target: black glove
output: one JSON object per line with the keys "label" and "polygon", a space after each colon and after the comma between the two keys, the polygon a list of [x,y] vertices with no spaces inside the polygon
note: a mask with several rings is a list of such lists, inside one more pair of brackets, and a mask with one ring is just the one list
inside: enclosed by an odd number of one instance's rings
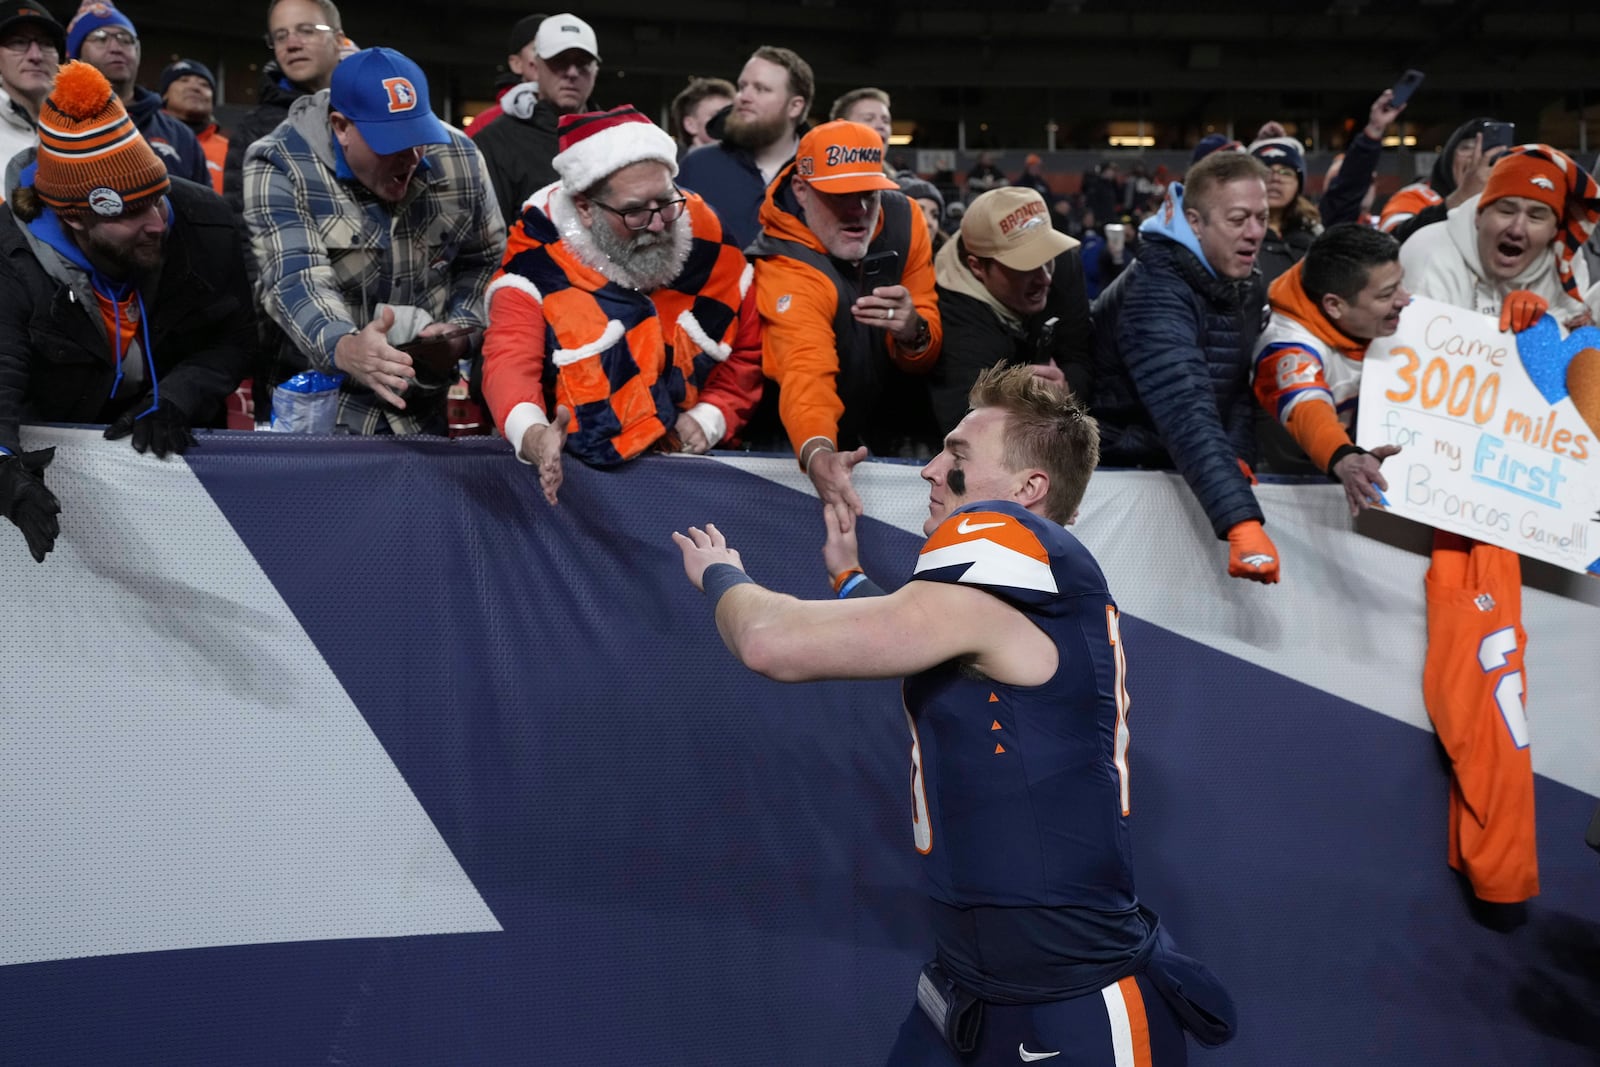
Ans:
{"label": "black glove", "polygon": [[161,400],[155,411],[141,416],[136,412],[137,405],[127,411],[107,428],[104,437],[110,441],[132,434],[132,447],[141,454],[152,449],[158,458],[165,458],[169,453],[180,454],[196,443],[187,418],[171,401]]}
{"label": "black glove", "polygon": [[0,512],[23,532],[31,554],[36,561],[42,563],[59,533],[60,504],[44,484],[41,471],[52,461],[54,447],[41,450],[0,457]]}

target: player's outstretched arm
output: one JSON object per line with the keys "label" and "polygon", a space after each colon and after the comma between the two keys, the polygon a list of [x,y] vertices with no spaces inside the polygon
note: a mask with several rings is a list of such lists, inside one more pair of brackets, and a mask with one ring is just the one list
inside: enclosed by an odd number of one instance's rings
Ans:
{"label": "player's outstretched arm", "polygon": [[[1017,684],[1041,684],[1055,673],[1057,656],[1053,644],[1020,613],[992,595],[974,588],[935,582],[911,582],[890,596],[843,600],[805,601],[764,588],[745,577],[738,556],[713,525],[672,536],[684,556],[685,570],[692,583],[715,598],[716,623],[726,645],[745,666],[777,681],[889,678],[911,674],[954,659],[964,659],[997,680]],[[719,563],[738,569],[736,574],[716,568]]]}

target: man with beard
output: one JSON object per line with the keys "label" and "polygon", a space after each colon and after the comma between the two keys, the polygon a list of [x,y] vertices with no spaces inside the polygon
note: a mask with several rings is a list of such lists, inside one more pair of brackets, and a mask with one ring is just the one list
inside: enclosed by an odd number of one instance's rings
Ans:
{"label": "man with beard", "polygon": [[558,179],[552,160],[558,150],[558,120],[563,116],[589,110],[600,59],[595,32],[585,21],[569,13],[543,19],[533,39],[512,56],[526,82],[537,83],[532,93],[525,87],[507,93],[500,103],[503,113],[484,129],[475,132],[473,140],[483,154],[503,218],[515,219],[529,196]]}
{"label": "man with beard", "polygon": [[[308,368],[348,376],[341,389],[337,421],[358,434],[446,433],[446,396],[458,359],[469,357],[476,332],[484,325],[483,292],[505,248],[505,227],[489,187],[486,169],[472,142],[431,114],[427,80],[415,62],[388,48],[359,50],[336,67],[329,89],[297,102],[285,124],[249,148],[245,166],[245,213],[259,274],[256,287],[263,309],[285,334],[266,373],[274,384]],[[449,341],[450,351],[420,367],[399,345],[434,337]]]}
{"label": "man with beard", "polygon": [[0,512],[21,528],[34,558],[42,562],[59,532],[58,504],[41,477],[54,450],[23,451],[19,431],[20,422],[110,423],[107,438],[129,437],[138,452],[181,453],[193,443],[192,425],[222,424],[223,404],[251,364],[255,330],[242,238],[227,206],[208,188],[173,178],[139,133],[106,79],[87,63],[66,64],[41,110],[40,145],[12,159],[5,186],[9,211],[0,212]]}
{"label": "man with beard", "polygon": [[711,134],[720,137],[719,142],[691,151],[683,160],[680,184],[701,194],[712,205],[741,248],[756,238],[761,228],[759,213],[766,188],[780,170],[794,158],[801,131],[805,125],[816,86],[810,65],[796,53],[786,48],[763,46],[755,50],[740,74],[733,109],[722,118],[720,134],[713,120]]}
{"label": "man with beard", "polygon": [[512,231],[502,272],[488,288],[489,328],[485,337],[483,387],[492,415],[521,461],[537,468],[545,497],[553,506],[563,479],[563,450],[594,466],[616,466],[648,450],[702,453],[738,432],[761,396],[760,329],[745,259],[705,200],[676,186],[676,142],[633,107],[562,117],[559,152],[552,161],[562,179],[531,196]]}
{"label": "man with beard", "polygon": [[262,69],[257,96],[258,103],[239,120],[233,131],[224,161],[223,192],[230,206],[243,217],[243,170],[246,149],[257,140],[270,135],[288,116],[290,106],[297,100],[329,87],[332,72],[341,60],[341,42],[344,38],[340,13],[332,0],[276,0],[270,5],[266,42],[274,57]]}
{"label": "man with beard", "polygon": [[141,44],[131,21],[108,0],[85,0],[65,30],[68,58],[81,60],[95,67],[110,82],[133,122],[166,166],[169,174],[203,184],[210,182],[205,156],[192,130],[162,109],[162,100],[157,94],[136,84],[141,56]]}
{"label": "man with beard", "polygon": [[59,59],[65,48],[64,30],[48,12],[34,4],[18,3],[9,16],[0,20],[0,167],[24,149],[33,147],[37,142],[36,124],[39,106],[52,87]]}

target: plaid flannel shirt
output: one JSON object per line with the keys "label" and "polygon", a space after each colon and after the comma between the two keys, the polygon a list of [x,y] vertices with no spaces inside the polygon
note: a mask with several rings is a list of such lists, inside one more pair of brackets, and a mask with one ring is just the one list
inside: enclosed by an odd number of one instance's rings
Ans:
{"label": "plaid flannel shirt", "polygon": [[[248,146],[244,170],[245,217],[258,270],[257,295],[260,306],[285,333],[274,382],[308,366],[331,374],[337,341],[370,322],[379,303],[419,306],[439,322],[481,327],[487,324],[482,294],[502,259],[507,233],[483,160],[472,142],[455,129],[449,144],[429,145],[403,199],[394,205],[382,200],[352,178],[338,176],[342,159],[335,148],[328,117],[327,90],[295,103],[288,119],[270,135]],[[441,419],[445,396],[407,398],[407,410],[393,408],[364,387],[348,379],[341,394],[338,421],[357,433],[411,433]]]}

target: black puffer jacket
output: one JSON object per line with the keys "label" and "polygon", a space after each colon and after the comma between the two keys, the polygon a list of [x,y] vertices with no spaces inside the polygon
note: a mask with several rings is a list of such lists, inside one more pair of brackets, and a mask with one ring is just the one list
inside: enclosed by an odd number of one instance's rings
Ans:
{"label": "black puffer jacket", "polygon": [[[254,304],[246,277],[244,241],[237,222],[211,188],[173,178],[169,195],[175,218],[166,240],[162,266],[140,286],[149,317],[148,332],[161,398],[174,404],[197,425],[221,425],[222,402],[249,370],[256,346]],[[107,332],[86,272],[73,268],[60,275],[48,271],[11,211],[0,212],[0,445],[17,452],[19,422],[105,423],[136,403],[149,404],[148,384],[132,389],[127,382],[111,397],[116,371]]]}
{"label": "black puffer jacket", "polygon": [[552,161],[559,149],[558,124],[560,114],[552,103],[541,99],[527,119],[505,112],[474,137],[473,141],[484,159],[504,219],[513,220],[520,218],[522,205],[530,195],[559,178]]}
{"label": "black puffer jacket", "polygon": [[1102,432],[1101,462],[1105,466],[1175,468],[1186,478],[1220,538],[1236,523],[1264,517],[1236,460],[1254,461],[1253,401],[1248,382],[1249,363],[1266,308],[1265,287],[1258,272],[1238,281],[1213,276],[1191,250],[1158,234],[1145,234],[1135,262],[1094,302],[1095,400],[1092,409]]}
{"label": "black puffer jacket", "polygon": [[1286,226],[1287,232],[1281,235],[1269,227],[1264,237],[1256,261],[1264,284],[1268,284],[1289,270],[1293,265],[1303,259],[1317,235],[1312,229],[1303,225]]}
{"label": "black puffer jacket", "polygon": [[238,218],[243,219],[243,185],[242,170],[246,150],[255,141],[270,134],[287,117],[291,105],[299,98],[310,94],[284,79],[275,61],[269,61],[262,70],[258,105],[243,116],[231,134],[224,166],[223,196]]}

